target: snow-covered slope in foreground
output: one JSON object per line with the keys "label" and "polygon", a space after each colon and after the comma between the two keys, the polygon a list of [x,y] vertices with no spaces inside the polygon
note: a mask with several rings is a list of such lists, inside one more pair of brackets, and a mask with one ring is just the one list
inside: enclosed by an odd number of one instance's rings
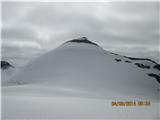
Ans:
{"label": "snow-covered slope in foreground", "polygon": [[[2,88],[2,117],[8,119],[23,119],[27,118],[36,119],[70,118],[93,118],[97,119],[104,118],[136,118],[134,119],[143,118],[158,119],[158,107],[159,87],[158,78],[153,77],[159,74],[159,70],[153,67],[157,64],[148,60],[135,60],[108,52],[104,50],[96,44],[89,41],[85,38],[77,39],[65,43],[56,49],[44,55],[28,64],[22,71],[9,81],[7,85]],[[151,106],[145,107],[147,106],[114,107],[111,105],[112,101],[151,101]],[[152,73],[152,77],[148,75]]]}

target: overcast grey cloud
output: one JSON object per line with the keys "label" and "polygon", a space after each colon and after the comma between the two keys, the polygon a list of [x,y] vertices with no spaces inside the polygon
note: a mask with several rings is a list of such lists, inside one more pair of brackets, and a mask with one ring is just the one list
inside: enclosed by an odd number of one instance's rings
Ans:
{"label": "overcast grey cloud", "polygon": [[72,39],[84,36],[88,37],[89,40],[95,42],[101,46],[106,50],[124,55],[127,55],[137,57],[145,57],[150,58],[154,60],[159,61],[159,6],[159,2],[118,2],[96,3],[73,3],[33,2],[3,2],[2,5],[2,57],[4,58],[18,60],[30,60],[48,51],[57,47],[66,41]]}

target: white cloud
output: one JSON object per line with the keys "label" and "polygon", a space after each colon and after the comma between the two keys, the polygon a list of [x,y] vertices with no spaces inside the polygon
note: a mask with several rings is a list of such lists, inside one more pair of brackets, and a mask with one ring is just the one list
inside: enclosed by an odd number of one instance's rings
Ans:
{"label": "white cloud", "polygon": [[[128,55],[131,54],[135,56],[141,56],[147,57],[147,51],[149,58],[158,59],[157,56],[158,55],[152,56],[154,50],[156,54],[158,53],[159,39],[159,30],[158,26],[159,22],[158,15],[158,6],[157,2],[119,2],[97,3],[62,3],[28,2],[2,2],[2,22],[3,26],[2,33],[2,45],[4,50],[5,44],[9,44],[19,48],[19,46],[33,47],[41,52],[45,49],[47,51],[56,47],[68,40],[78,37],[85,36],[89,38],[90,40],[95,42],[101,46],[105,49],[109,51],[113,50],[124,55]],[[3,52],[3,57],[7,56],[10,52]],[[26,54],[25,52],[32,53],[31,49],[27,51],[27,50],[23,52]],[[123,50],[127,48],[127,53]],[[18,54],[18,48],[17,53]]]}

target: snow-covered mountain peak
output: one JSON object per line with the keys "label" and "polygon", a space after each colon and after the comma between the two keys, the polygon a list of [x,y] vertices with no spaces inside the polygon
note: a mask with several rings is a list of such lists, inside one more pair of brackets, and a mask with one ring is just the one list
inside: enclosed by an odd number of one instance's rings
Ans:
{"label": "snow-covered mountain peak", "polygon": [[89,40],[85,37],[80,37],[82,38],[73,39],[66,42],[57,48],[56,50],[65,51],[69,51],[67,50],[71,51],[70,50],[74,51],[78,51],[76,50],[81,51],[88,51],[97,52],[95,51],[103,52],[103,49],[97,44]]}
{"label": "snow-covered mountain peak", "polygon": [[85,41],[89,41],[87,37],[79,37],[81,38],[72,39],[74,40],[78,40]]}
{"label": "snow-covered mountain peak", "polygon": [[[67,118],[71,119],[80,117],[83,118],[111,118],[119,116],[123,119],[127,116],[133,118],[154,117],[158,115],[159,94],[160,82],[160,65],[150,59],[138,58],[134,58],[120,55],[106,51],[96,44],[83,37],[83,38],[76,39],[66,42],[59,47],[37,58],[26,65],[9,80],[2,81],[2,87],[3,97],[2,104],[4,108],[2,112],[3,118],[10,119],[21,119],[25,118],[37,119],[41,118],[44,119]],[[133,106],[112,106],[113,101],[124,101],[124,103],[132,101],[143,103],[143,106],[139,105],[139,107]],[[146,101],[149,101],[150,105],[145,107]],[[2,73],[2,77],[9,76],[5,73]]]}
{"label": "snow-covered mountain peak", "polygon": [[75,39],[65,42],[67,43],[70,42],[74,43],[72,42],[77,43],[83,43],[90,44],[98,46],[96,43],[89,41],[87,37],[83,37]]}

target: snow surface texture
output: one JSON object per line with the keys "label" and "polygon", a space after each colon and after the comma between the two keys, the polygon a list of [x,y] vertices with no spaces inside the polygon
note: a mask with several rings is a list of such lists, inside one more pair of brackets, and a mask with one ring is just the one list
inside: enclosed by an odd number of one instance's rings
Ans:
{"label": "snow surface texture", "polygon": [[[5,83],[2,88],[2,119],[51,119],[64,118],[69,119],[73,118],[80,119],[104,119],[108,118],[121,119],[159,119],[159,91],[160,85],[157,78],[149,76],[148,72],[158,76],[160,72],[159,70],[154,68],[156,63],[146,60],[133,60],[127,57],[121,56],[104,50],[96,44],[87,40],[86,38],[82,38],[66,42],[59,47],[40,57],[26,65],[23,70],[22,70]],[[150,101],[152,106],[144,107],[146,106],[140,107],[135,106],[129,107],[115,107],[111,106],[112,101]]]}

